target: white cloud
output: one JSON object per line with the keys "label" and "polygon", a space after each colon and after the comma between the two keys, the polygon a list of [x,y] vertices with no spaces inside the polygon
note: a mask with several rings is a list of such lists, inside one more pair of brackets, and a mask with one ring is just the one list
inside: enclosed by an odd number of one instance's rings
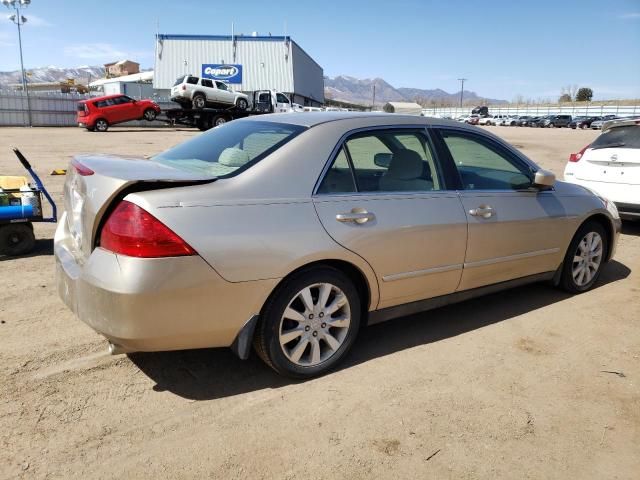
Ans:
{"label": "white cloud", "polygon": [[94,43],[92,44],[87,44],[69,45],[64,48],[64,52],[65,56],[72,57],[79,59],[94,60],[117,60],[126,58],[133,60],[143,58],[149,58],[153,53],[149,51],[134,51],[122,49],[115,45],[107,43]]}
{"label": "white cloud", "polygon": [[0,32],[0,47],[10,47],[15,45],[14,38],[17,34],[16,34],[12,36],[9,32],[1,31]]}
{"label": "white cloud", "polygon": [[619,15],[619,18],[624,19],[640,19],[640,12],[629,12],[631,13],[627,13]]}
{"label": "white cloud", "polygon": [[27,18],[26,26],[39,27],[50,27],[54,25],[50,23],[44,19],[40,17],[33,15],[26,11],[24,16]]}

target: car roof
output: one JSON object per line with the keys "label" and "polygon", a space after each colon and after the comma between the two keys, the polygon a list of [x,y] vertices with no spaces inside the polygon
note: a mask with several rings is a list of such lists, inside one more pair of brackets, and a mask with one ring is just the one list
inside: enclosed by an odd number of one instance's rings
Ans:
{"label": "car roof", "polygon": [[87,99],[81,100],[81,102],[95,101],[100,100],[104,100],[124,96],[124,94],[112,94],[114,95],[109,95],[96,97],[92,97]]}
{"label": "car roof", "polygon": [[460,123],[455,121],[441,118],[378,112],[340,112],[330,111],[328,112],[302,112],[270,114],[254,116],[243,119],[243,121],[266,121],[290,124],[309,127],[330,122],[356,122],[364,120],[368,122],[379,118],[381,124],[388,125],[422,124],[427,125],[448,125],[460,127]]}

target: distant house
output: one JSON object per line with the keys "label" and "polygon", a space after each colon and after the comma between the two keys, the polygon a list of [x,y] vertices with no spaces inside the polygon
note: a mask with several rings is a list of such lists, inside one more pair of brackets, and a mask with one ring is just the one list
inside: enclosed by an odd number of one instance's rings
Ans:
{"label": "distant house", "polygon": [[140,67],[139,63],[128,60],[119,60],[121,61],[106,64],[104,65],[106,78],[118,77],[126,75],[136,74],[140,71],[139,67]]}
{"label": "distant house", "polygon": [[423,109],[421,105],[411,102],[389,102],[383,106],[383,110],[388,113],[411,114],[420,115]]}

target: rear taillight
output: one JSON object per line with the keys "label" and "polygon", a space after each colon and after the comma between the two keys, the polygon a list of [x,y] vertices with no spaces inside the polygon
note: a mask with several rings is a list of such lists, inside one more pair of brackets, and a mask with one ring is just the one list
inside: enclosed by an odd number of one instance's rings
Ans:
{"label": "rear taillight", "polygon": [[570,154],[569,159],[570,162],[578,162],[582,157],[586,150],[589,148],[590,144],[587,144],[584,148],[577,153],[574,153]]}
{"label": "rear taillight", "polygon": [[71,160],[71,165],[79,175],[84,176],[89,176],[94,174],[94,171],[84,165],[76,159]]}
{"label": "rear taillight", "polygon": [[100,246],[115,253],[140,258],[152,258],[196,255],[195,251],[183,240],[155,217],[140,207],[128,201],[122,201],[109,216],[102,229],[100,237]]}

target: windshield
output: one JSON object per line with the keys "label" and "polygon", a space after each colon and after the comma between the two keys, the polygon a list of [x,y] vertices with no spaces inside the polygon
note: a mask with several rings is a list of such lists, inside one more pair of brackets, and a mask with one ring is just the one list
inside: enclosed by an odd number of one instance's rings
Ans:
{"label": "windshield", "polygon": [[629,126],[625,126],[615,127],[605,131],[592,143],[590,148],[594,149],[609,148],[621,148],[619,147],[639,149],[640,147],[640,125],[631,125]]}
{"label": "windshield", "polygon": [[174,147],[152,158],[152,160],[174,167],[220,178],[231,177],[250,167],[289,141],[303,131],[305,127],[294,125],[262,121],[235,121],[212,129],[207,132]]}
{"label": "windshield", "polygon": [[173,86],[177,86],[181,84],[183,82],[185,75],[178,77],[175,82]]}

